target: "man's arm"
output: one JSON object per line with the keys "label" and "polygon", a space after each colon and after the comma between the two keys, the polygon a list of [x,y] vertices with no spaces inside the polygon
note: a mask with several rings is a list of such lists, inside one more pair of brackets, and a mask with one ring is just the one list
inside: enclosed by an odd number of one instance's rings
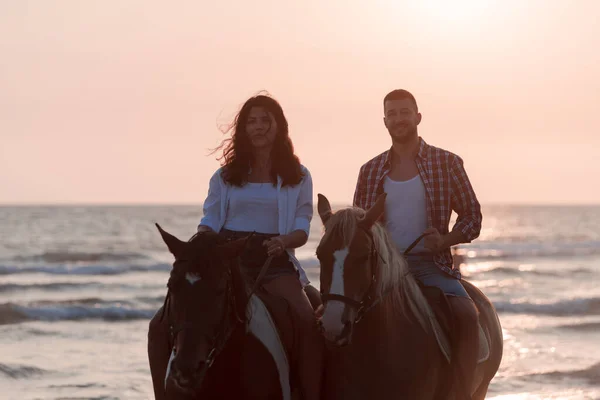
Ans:
{"label": "man's arm", "polygon": [[479,236],[482,220],[481,208],[465,170],[461,159],[457,156],[451,167],[451,206],[453,210],[457,212],[457,220],[451,231],[447,234],[441,235],[437,229],[432,227],[423,232],[429,235],[425,237],[424,242],[425,247],[435,252],[442,251],[458,244],[470,242]]}
{"label": "man's arm", "polygon": [[445,235],[441,235],[436,228],[429,228],[423,232],[428,235],[424,239],[424,247],[434,252],[439,252],[458,244],[467,242],[466,236],[462,232],[458,230],[454,230],[449,233]]}
{"label": "man's arm", "polygon": [[451,202],[452,209],[457,212],[457,220],[450,233],[452,241],[461,240],[458,242],[450,244],[451,245],[462,243],[468,243],[477,238],[480,234],[482,223],[482,218],[481,207],[465,170],[462,159],[456,156],[451,169],[451,191],[452,195]]}

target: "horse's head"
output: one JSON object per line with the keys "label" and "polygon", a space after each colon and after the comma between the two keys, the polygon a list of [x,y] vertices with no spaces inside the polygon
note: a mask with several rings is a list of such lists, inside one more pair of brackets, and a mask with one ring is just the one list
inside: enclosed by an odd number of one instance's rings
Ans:
{"label": "horse's head", "polygon": [[323,297],[324,311],[320,324],[326,339],[338,345],[350,344],[354,325],[373,302],[377,293],[378,261],[378,253],[375,244],[372,228],[384,211],[385,195],[380,196],[375,205],[367,211],[354,208],[349,208],[332,213],[330,203],[324,196],[319,194],[318,211],[325,228],[325,233],[317,249],[317,254],[321,267],[320,284]]}
{"label": "horse's head", "polygon": [[198,233],[187,242],[183,242],[157,225],[162,237],[175,259],[168,284],[168,292],[164,307],[174,344],[175,354],[165,382],[172,380],[178,388],[188,392],[199,390],[205,374],[235,328],[237,319],[244,319],[245,292],[237,293],[240,289],[236,283],[239,276],[238,266],[234,261],[243,248],[246,240],[227,242],[214,232]]}

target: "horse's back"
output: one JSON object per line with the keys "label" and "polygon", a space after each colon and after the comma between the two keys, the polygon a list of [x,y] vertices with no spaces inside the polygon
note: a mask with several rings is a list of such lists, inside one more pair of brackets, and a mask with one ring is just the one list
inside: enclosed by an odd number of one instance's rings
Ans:
{"label": "horse's back", "polygon": [[479,313],[480,322],[484,329],[488,330],[490,339],[492,342],[490,344],[490,350],[495,349],[500,351],[499,356],[501,358],[503,346],[502,328],[495,308],[492,303],[483,292],[470,282],[463,280],[461,282],[469,295],[474,302],[480,314]]}
{"label": "horse's back", "polygon": [[[463,280],[461,282],[478,309],[479,313],[479,320],[481,325],[486,332],[489,343],[489,358],[482,364],[478,368],[478,375],[482,382],[489,382],[496,373],[500,365],[503,353],[503,335],[501,325],[496,311],[492,303],[483,292],[470,282]],[[479,397],[475,395],[474,399]]]}

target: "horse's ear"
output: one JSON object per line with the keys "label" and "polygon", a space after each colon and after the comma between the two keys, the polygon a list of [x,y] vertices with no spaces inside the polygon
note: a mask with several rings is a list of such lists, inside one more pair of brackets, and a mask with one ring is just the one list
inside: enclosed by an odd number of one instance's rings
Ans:
{"label": "horse's ear", "polygon": [[161,226],[156,222],[156,226],[160,233],[163,240],[172,254],[176,256],[181,253],[185,245],[185,243],[173,235],[163,230]]}
{"label": "horse's ear", "polygon": [[385,210],[385,202],[387,194],[383,193],[379,195],[374,205],[367,210],[365,215],[361,222],[364,228],[370,229],[377,221],[383,214]]}
{"label": "horse's ear", "polygon": [[218,246],[218,251],[221,256],[225,258],[233,258],[239,256],[246,246],[249,237],[238,239],[222,245]]}
{"label": "horse's ear", "polygon": [[319,193],[318,196],[318,204],[317,209],[323,225],[327,224],[326,223],[332,215],[332,212],[330,203],[327,198],[323,195]]}

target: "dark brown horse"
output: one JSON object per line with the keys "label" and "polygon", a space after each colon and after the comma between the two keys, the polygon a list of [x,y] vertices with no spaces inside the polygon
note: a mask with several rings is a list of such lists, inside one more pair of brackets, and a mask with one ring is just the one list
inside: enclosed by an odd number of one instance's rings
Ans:
{"label": "dark brown horse", "polygon": [[326,372],[326,399],[380,399],[403,398],[417,400],[464,398],[485,399],[488,385],[499,367],[503,345],[501,328],[495,310],[487,298],[470,284],[463,282],[479,308],[481,322],[490,333],[490,353],[488,359],[477,366],[477,386],[467,392],[457,383],[433,333],[437,323],[427,302],[415,280],[409,273],[407,263],[395,248],[382,225],[376,222],[384,212],[384,200],[382,196],[368,212],[354,207],[332,213],[330,205],[325,196],[319,195],[318,210],[326,230],[316,251],[321,265],[321,289],[325,306],[321,321],[324,334],[331,346]]}
{"label": "dark brown horse", "polygon": [[162,382],[155,382],[157,374],[153,370],[157,398],[176,399],[276,399],[289,398],[289,386],[285,387],[288,377],[282,377],[275,355],[269,349],[264,336],[268,329],[262,326],[263,332],[257,333],[256,326],[266,311],[260,301],[253,296],[249,299],[247,285],[241,273],[237,257],[245,246],[245,239],[227,242],[217,234],[210,232],[195,235],[189,242],[184,242],[163,230],[157,225],[164,240],[175,259],[168,284],[168,292],[162,312],[171,331],[172,352],[162,390]]}

